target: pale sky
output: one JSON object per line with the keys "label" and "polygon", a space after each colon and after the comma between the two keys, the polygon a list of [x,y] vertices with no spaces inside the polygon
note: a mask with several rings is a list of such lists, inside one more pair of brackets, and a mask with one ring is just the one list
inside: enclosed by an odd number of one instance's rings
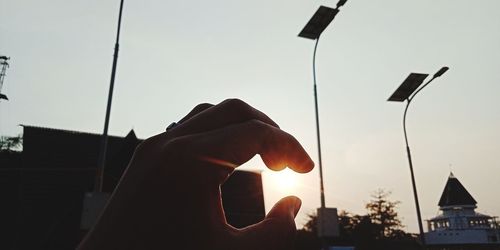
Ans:
{"label": "pale sky", "polygon": [[[392,191],[392,199],[402,201],[399,211],[407,230],[417,232],[417,224],[401,124],[404,104],[385,102],[410,72],[434,73],[443,65],[451,69],[419,94],[410,108],[407,123],[423,217],[427,219],[438,214],[437,203],[451,169],[478,202],[479,212],[500,215],[500,74],[500,2],[496,0],[469,1],[461,0],[350,0],[323,34],[318,48],[317,67],[326,198],[327,206],[362,214],[371,193],[379,187]],[[336,1],[259,0],[247,1],[214,0],[210,1],[125,0],[120,52],[109,134],[123,136],[133,128],[141,139],[162,132],[167,125],[180,118],[199,102],[217,103],[227,98],[240,98],[269,115],[285,130],[297,137],[313,158],[317,159],[311,64],[314,42],[296,37],[300,30],[320,5],[335,6]],[[12,57],[2,91],[11,101],[0,103],[0,135],[14,135],[21,132],[20,124],[24,124],[97,133],[102,133],[111,67],[119,1],[86,0],[82,1],[52,0],[0,0],[0,54]],[[286,191],[277,188],[268,171],[263,172],[267,210],[284,194],[295,194],[304,201],[297,222],[300,227],[305,221],[305,215],[319,206],[318,170],[298,177],[299,186]],[[240,169],[265,169],[260,160],[255,158]]]}

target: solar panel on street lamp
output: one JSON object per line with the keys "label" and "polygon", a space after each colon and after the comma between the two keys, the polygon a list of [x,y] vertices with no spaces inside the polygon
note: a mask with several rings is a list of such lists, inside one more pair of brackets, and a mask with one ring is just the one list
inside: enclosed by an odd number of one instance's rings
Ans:
{"label": "solar panel on street lamp", "polygon": [[411,73],[396,90],[391,96],[388,100],[389,101],[402,102],[410,97],[410,96],[423,82],[428,75],[428,74],[415,73]]}
{"label": "solar panel on street lamp", "polygon": [[306,25],[299,34],[298,36],[301,37],[314,40],[319,38],[321,34],[331,22],[339,11],[337,7],[337,9],[330,8],[325,6],[320,6],[313,16],[311,18]]}

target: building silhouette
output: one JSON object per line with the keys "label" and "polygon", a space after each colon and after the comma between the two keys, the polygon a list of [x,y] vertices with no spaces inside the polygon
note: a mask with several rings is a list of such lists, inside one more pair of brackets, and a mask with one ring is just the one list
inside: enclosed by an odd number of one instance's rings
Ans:
{"label": "building silhouette", "polygon": [[480,249],[500,249],[500,228],[495,216],[490,216],[476,212],[477,202],[454,175],[451,172],[438,204],[440,208],[441,213],[437,216],[428,220],[428,231],[425,235],[426,241],[433,249],[458,249],[465,250],[469,249],[473,250]]}
{"label": "building silhouette", "polygon": [[[86,232],[80,229],[84,194],[93,190],[98,159],[101,135],[81,132],[22,125],[23,129],[23,152],[0,151],[0,193],[2,201],[0,203],[0,249],[74,249]],[[244,171],[235,171],[222,187],[222,197],[228,223],[236,227],[244,227],[262,220],[265,215],[261,173]],[[138,139],[132,129],[125,137],[110,136],[105,170],[103,192],[112,192],[129,162],[136,147],[142,140]]]}

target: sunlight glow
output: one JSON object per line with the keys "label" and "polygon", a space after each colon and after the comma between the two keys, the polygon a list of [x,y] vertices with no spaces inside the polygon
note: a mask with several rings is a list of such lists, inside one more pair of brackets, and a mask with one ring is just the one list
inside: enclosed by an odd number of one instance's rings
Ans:
{"label": "sunlight glow", "polygon": [[295,192],[298,185],[298,180],[297,175],[299,174],[287,168],[283,169],[285,170],[277,171],[271,171],[267,172],[270,182],[273,186],[273,188],[279,190],[279,191],[288,193],[291,192]]}

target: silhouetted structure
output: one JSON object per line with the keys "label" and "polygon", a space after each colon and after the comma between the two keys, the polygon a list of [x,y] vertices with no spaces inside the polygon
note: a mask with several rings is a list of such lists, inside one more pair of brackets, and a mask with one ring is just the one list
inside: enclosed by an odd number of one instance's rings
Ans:
{"label": "silhouetted structure", "polygon": [[439,202],[439,206],[442,213],[435,217],[428,220],[428,231],[425,235],[428,244],[431,249],[458,249],[462,250],[491,249],[500,249],[500,229],[495,217],[479,213],[475,211],[477,202],[454,175],[451,172]]}
{"label": "silhouetted structure", "polygon": [[432,81],[441,76],[450,68],[447,67],[443,67],[435,73],[430,80],[420,87],[420,86],[429,74],[411,73],[389,98],[388,101],[397,102],[404,102],[406,99],[406,105],[405,110],[403,116],[403,128],[410,173],[415,204],[417,215],[419,230],[419,236],[422,244],[424,248],[426,248],[426,244],[425,240],[420,208],[413,166],[410,148],[409,145],[406,127],[406,118],[408,109],[411,102],[418,93],[432,82]]}
{"label": "silhouetted structure", "polygon": [[[319,113],[317,89],[316,68],[316,54],[319,41],[321,34],[333,20],[338,13],[340,8],[345,4],[347,0],[339,0],[335,9],[321,5],[299,34],[298,36],[304,38],[314,40],[316,40],[314,48],[312,61],[313,79],[314,102],[315,106],[315,116],[318,154],[318,163],[320,182],[320,198],[321,206],[317,209],[318,221],[317,225],[318,229],[317,232],[319,237],[331,237],[339,235],[337,208],[326,208],[325,203],[323,173],[320,129],[319,120]],[[327,249],[326,241],[323,241],[323,248]]]}
{"label": "silhouetted structure", "polygon": [[4,79],[6,74],[6,70],[9,66],[8,59],[9,61],[10,57],[4,56],[0,56],[0,95],[0,100],[5,99],[3,100],[8,100],[8,97],[4,94],[1,93],[2,91],[1,92],[3,85]]}
{"label": "silhouetted structure", "polygon": [[[82,213],[83,193],[93,190],[97,165],[101,135],[88,133],[29,126],[23,126],[23,152],[0,152],[0,193],[2,200],[0,207],[0,249],[74,249],[84,233],[80,229],[80,220]],[[228,222],[236,227],[243,227],[257,222],[263,219],[265,215],[261,177],[259,173],[240,171],[236,171],[228,180],[222,189],[224,203]],[[110,193],[115,187],[127,165],[137,145],[141,142],[132,130],[124,137],[110,136],[103,190]]]}

